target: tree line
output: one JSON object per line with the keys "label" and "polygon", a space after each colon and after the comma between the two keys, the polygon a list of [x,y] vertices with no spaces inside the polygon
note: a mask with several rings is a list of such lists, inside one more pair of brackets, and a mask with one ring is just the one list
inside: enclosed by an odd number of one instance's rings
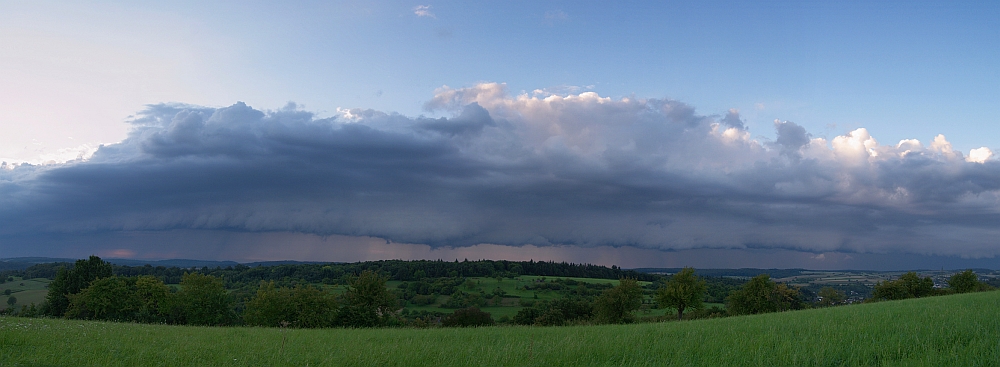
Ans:
{"label": "tree line", "polygon": [[978,275],[970,269],[953,275],[948,279],[948,288],[935,288],[933,280],[929,277],[921,277],[915,272],[908,272],[902,275],[898,279],[880,282],[875,285],[872,295],[867,301],[874,302],[943,295],[994,290],[995,287],[985,282],[980,281]]}
{"label": "tree line", "polygon": [[396,309],[396,299],[385,287],[386,278],[368,270],[350,279],[348,290],[341,298],[307,284],[295,287],[276,287],[274,281],[262,282],[241,313],[234,309],[231,295],[219,277],[195,272],[183,273],[176,291],[152,275],[125,276],[113,274],[112,265],[95,256],[77,261],[72,268],[60,268],[50,286],[47,298],[40,308],[25,310],[21,316],[42,316],[109,321],[219,326],[234,325],[311,327],[370,327],[387,325]]}
{"label": "tree line", "polygon": [[[431,270],[398,265],[397,261],[348,264],[333,264],[358,272],[341,276],[347,289],[341,294],[334,294],[306,281],[289,281],[289,274],[307,274],[279,264],[275,269],[242,268],[184,270],[176,286],[167,285],[162,278],[147,273],[151,267],[133,267],[126,272],[94,256],[57,269],[45,302],[39,307],[22,308],[21,316],[42,316],[97,320],[196,325],[241,325],[313,328],[329,327],[440,326],[478,326],[498,323],[528,325],[554,325],[641,322],[636,312],[650,299],[655,307],[673,309],[676,320],[776,312],[842,304],[845,294],[830,287],[820,290],[818,300],[812,301],[798,288],[775,282],[765,273],[741,282],[730,278],[698,277],[693,268],[685,268],[670,276],[655,275],[651,284],[641,286],[638,277],[621,276],[617,285],[580,282],[568,278],[523,286],[525,290],[561,291],[562,298],[550,300],[519,299],[522,307],[514,317],[497,320],[479,308],[490,302],[498,306],[506,293],[498,287],[491,294],[462,291],[473,288],[471,281],[459,276],[432,278],[424,274],[439,272],[452,273],[457,268],[476,274],[496,274],[499,282],[519,264],[499,262],[412,262],[430,266]],[[929,277],[922,278],[912,271],[895,280],[877,283],[871,302],[993,289],[970,270],[952,276],[947,289],[935,289]],[[411,312],[401,306],[405,301],[418,305],[432,303],[440,295],[448,295],[448,300],[439,307],[457,309],[450,314]],[[385,283],[394,277],[388,271],[378,272],[375,268],[396,270],[396,279],[411,279],[390,290]],[[589,266],[572,267],[565,263],[546,263],[549,268],[564,271],[568,269],[587,270]],[[328,275],[326,266],[296,265]],[[725,308],[705,308],[705,302],[725,302]],[[256,285],[249,291],[244,282],[257,278]],[[610,275],[621,269],[605,267],[611,272],[595,272]],[[162,276],[172,274],[161,269],[152,268]],[[226,276],[230,284],[242,287],[234,289],[226,286]],[[490,272],[486,266],[499,264]]]}
{"label": "tree line", "polygon": [[[453,261],[433,260],[418,260],[414,261],[392,260],[369,261],[354,263],[302,264],[285,264],[269,266],[254,266],[239,265],[222,268],[186,268],[155,266],[133,266],[111,265],[112,274],[123,276],[134,276],[147,275],[156,277],[167,284],[178,284],[184,273],[193,271],[222,278],[228,288],[236,288],[241,284],[255,285],[262,281],[274,281],[279,284],[292,285],[300,283],[345,284],[350,277],[367,270],[388,276],[388,280],[403,281],[415,281],[427,278],[464,277],[514,277],[524,275],[608,279],[633,278],[642,281],[656,281],[663,277],[656,274],[643,273],[632,270],[624,270],[616,266],[608,267],[590,264],[576,264],[568,262],[484,260],[472,261]],[[54,278],[60,269],[75,266],[70,263],[46,263],[33,265],[25,269],[0,272],[0,276],[16,275],[28,278]]]}

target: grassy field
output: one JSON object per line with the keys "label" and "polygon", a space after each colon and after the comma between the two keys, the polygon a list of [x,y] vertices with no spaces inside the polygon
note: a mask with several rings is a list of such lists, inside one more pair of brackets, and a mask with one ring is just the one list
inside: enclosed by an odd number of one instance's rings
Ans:
{"label": "grassy field", "polygon": [[6,282],[0,285],[0,310],[6,309],[8,306],[6,302],[9,296],[2,295],[5,290],[11,290],[11,295],[17,299],[17,303],[13,306],[19,310],[22,305],[29,305],[33,303],[40,305],[47,295],[47,286],[50,280],[42,278],[24,280],[20,278],[16,278],[11,282]]}
{"label": "grassy field", "polygon": [[472,329],[373,329],[289,330],[258,328],[210,328],[0,317],[0,365],[9,366],[478,366],[575,366],[583,365],[668,366],[840,366],[845,365],[896,366],[991,366],[1000,362],[1000,291],[731,318],[650,324],[564,327],[496,327]]}

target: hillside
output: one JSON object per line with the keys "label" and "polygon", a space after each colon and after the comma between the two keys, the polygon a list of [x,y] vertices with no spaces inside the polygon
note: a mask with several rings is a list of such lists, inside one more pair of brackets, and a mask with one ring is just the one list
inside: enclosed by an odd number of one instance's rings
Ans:
{"label": "hillside", "polygon": [[254,365],[295,366],[443,366],[488,365],[545,366],[614,365],[649,366],[677,365],[708,366],[731,365],[756,366],[868,365],[989,365],[1000,359],[996,341],[1000,339],[1000,292],[987,292],[742,317],[649,324],[561,327],[495,327],[472,329],[361,329],[291,330],[260,328],[211,328],[0,317],[0,361],[9,366],[50,365],[74,365],[247,366]]}
{"label": "hillside", "polygon": [[[14,308],[18,308],[23,305],[36,304],[41,304],[48,292],[46,287],[50,281],[47,279],[37,278],[39,279],[29,279],[13,278],[16,280],[0,283],[0,294],[2,294],[2,300],[6,301],[8,298],[7,292],[10,291],[10,296],[14,296],[17,300]],[[0,304],[0,311],[10,307],[4,302]]]}

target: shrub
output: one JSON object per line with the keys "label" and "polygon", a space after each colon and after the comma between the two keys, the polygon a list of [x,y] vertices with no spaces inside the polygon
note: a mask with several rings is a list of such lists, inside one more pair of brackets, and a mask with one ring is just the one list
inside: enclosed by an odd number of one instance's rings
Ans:
{"label": "shrub", "polygon": [[929,277],[920,278],[915,272],[908,272],[896,280],[879,282],[874,288],[871,301],[896,300],[911,298],[919,298],[934,295],[933,280]]}
{"label": "shrub", "polygon": [[993,288],[987,284],[979,281],[978,275],[971,270],[967,270],[960,273],[955,274],[948,280],[949,288],[953,289],[956,293],[963,293],[987,290],[991,290]]}
{"label": "shrub", "polygon": [[311,286],[298,286],[293,289],[285,287],[276,288],[273,282],[262,282],[255,296],[247,303],[244,318],[247,324],[251,325],[275,327],[286,325],[305,328],[332,327],[334,323],[337,310],[337,302],[333,295]]}
{"label": "shrub", "polygon": [[171,296],[168,288],[159,280],[151,276],[129,277],[112,276],[95,280],[86,288],[79,293],[69,295],[70,304],[65,314],[67,318],[141,322],[152,323],[165,321]]}
{"label": "shrub", "polygon": [[735,315],[754,314],[783,311],[804,308],[805,306],[797,289],[773,282],[767,274],[761,274],[753,278],[739,289],[733,292],[726,299],[728,312]]}
{"label": "shrub", "polygon": [[615,324],[620,323],[629,323],[635,320],[633,312],[641,306],[642,300],[642,289],[639,285],[637,279],[627,278],[621,278],[618,286],[603,292],[596,300],[594,304],[594,312],[598,322]]}
{"label": "shrub", "polygon": [[526,307],[519,310],[512,320],[514,324],[521,325],[533,325],[536,319],[542,315],[542,311],[536,308],[530,307]]}
{"label": "shrub", "polygon": [[419,306],[428,305],[435,303],[437,297],[433,295],[414,295],[409,301],[414,304]]}
{"label": "shrub", "polygon": [[340,308],[336,319],[339,325],[351,327],[373,327],[386,325],[392,313],[398,309],[398,303],[394,295],[385,288],[387,277],[382,276],[370,270],[365,270],[359,276],[351,278],[348,291],[344,294],[345,306]]}
{"label": "shrub", "polygon": [[196,273],[183,274],[180,284],[181,289],[173,299],[177,302],[173,303],[172,315],[177,323],[193,325],[227,325],[232,324],[236,317],[235,313],[231,308],[231,301],[220,279],[213,276]]}
{"label": "shrub", "polygon": [[482,311],[476,307],[471,307],[462,309],[456,311],[442,320],[442,325],[448,327],[464,327],[485,326],[492,325],[494,321],[490,313]]}

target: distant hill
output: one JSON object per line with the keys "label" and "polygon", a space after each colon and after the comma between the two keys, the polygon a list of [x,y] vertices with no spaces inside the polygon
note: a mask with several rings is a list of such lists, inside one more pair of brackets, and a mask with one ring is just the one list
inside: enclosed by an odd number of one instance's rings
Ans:
{"label": "distant hill", "polygon": [[321,264],[342,263],[340,262],[311,261],[300,261],[285,260],[281,261],[263,261],[259,262],[243,263],[243,265],[252,267],[261,266],[291,265],[306,264]]}
{"label": "distant hill", "polygon": [[[782,278],[800,275],[804,272],[809,271],[805,269],[764,269],[742,268],[740,269],[695,269],[695,273],[700,276],[719,277],[753,277],[762,274],[767,274],[772,278]],[[669,274],[678,273],[682,268],[636,268],[631,270],[644,273]]]}
{"label": "distant hill", "polygon": [[226,267],[239,265],[239,263],[234,261],[212,261],[202,260],[180,259],[158,260],[143,260],[121,259],[106,259],[107,262],[117,265],[130,266],[144,266],[146,265],[155,266],[186,268],[198,268],[207,267],[211,268],[220,267]]}
{"label": "distant hill", "polygon": [[[115,265],[130,266],[142,266],[149,265],[155,267],[160,266],[167,267],[190,268],[200,268],[205,267],[214,268],[218,267],[222,268],[239,265],[242,263],[231,261],[216,261],[184,259],[150,260],[118,259],[103,259],[106,261]],[[23,270],[33,265],[49,263],[73,263],[78,259],[70,258],[29,257],[21,257],[17,258],[10,258],[0,259],[0,271],[7,270]],[[242,265],[253,267],[260,266],[291,265],[298,264],[325,264],[331,262],[300,261],[284,260],[282,261],[267,261],[244,263]]]}
{"label": "distant hill", "polygon": [[34,257],[20,257],[18,258],[12,258],[0,259],[0,271],[9,270],[22,270],[36,264],[49,263],[74,262],[78,259],[60,258]]}

